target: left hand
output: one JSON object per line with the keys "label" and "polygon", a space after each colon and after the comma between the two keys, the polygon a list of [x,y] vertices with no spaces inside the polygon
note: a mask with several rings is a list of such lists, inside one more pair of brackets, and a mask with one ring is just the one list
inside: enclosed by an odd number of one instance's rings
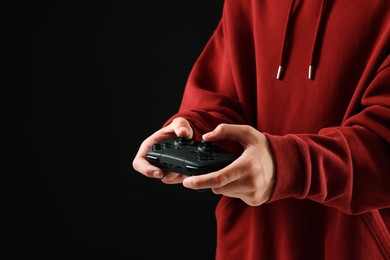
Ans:
{"label": "left hand", "polygon": [[203,135],[203,140],[210,142],[227,139],[240,143],[244,149],[242,155],[229,165],[218,171],[207,174],[189,177],[184,179],[183,184],[186,188],[199,189],[211,188],[214,193],[241,199],[247,204],[251,206],[257,206],[262,204],[270,198],[274,184],[274,160],[266,136],[251,126],[245,125],[220,124],[213,131]]}

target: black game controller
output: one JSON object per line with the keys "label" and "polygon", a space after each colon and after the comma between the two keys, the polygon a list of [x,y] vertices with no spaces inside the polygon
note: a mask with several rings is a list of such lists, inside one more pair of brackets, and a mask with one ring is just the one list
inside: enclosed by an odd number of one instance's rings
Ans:
{"label": "black game controller", "polygon": [[217,146],[213,142],[197,141],[183,137],[176,137],[178,138],[168,139],[155,143],[148,152],[146,158],[151,164],[156,166],[167,172],[171,171],[189,176],[195,175],[199,175],[219,170],[233,162],[237,157],[239,156],[228,152]]}

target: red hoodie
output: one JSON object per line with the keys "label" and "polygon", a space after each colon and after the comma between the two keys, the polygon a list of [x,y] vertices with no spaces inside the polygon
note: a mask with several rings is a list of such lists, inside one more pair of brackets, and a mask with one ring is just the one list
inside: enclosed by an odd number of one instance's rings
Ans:
{"label": "red hoodie", "polygon": [[216,259],[227,260],[254,259],[390,259],[390,56],[390,0],[241,0],[226,0],[220,23],[195,64],[189,76],[180,109],[173,117],[184,116],[191,122],[195,132],[195,138],[200,139],[201,134],[213,130],[219,123],[246,124],[256,127],[268,137],[275,158],[276,180],[272,196],[267,203],[257,207],[249,206],[237,198],[222,197],[216,209],[217,227],[217,240]]}

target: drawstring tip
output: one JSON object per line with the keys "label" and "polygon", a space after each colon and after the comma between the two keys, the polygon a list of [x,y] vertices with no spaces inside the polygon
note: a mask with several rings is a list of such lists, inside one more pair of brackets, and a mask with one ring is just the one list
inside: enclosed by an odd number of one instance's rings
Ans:
{"label": "drawstring tip", "polygon": [[311,65],[309,65],[308,75],[308,79],[312,80],[313,78],[313,66]]}
{"label": "drawstring tip", "polygon": [[279,66],[278,69],[276,79],[280,80],[281,78],[282,68],[283,70],[282,66]]}

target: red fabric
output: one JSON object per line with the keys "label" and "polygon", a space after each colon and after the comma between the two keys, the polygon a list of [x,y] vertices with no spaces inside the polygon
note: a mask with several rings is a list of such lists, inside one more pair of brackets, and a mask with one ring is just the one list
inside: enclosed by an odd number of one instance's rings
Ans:
{"label": "red fabric", "polygon": [[[212,130],[220,123],[248,124],[267,134],[275,157],[276,181],[272,197],[267,203],[257,207],[248,206],[240,200],[223,197],[216,210],[217,226],[217,240],[216,259],[355,259],[390,259],[390,56],[390,0],[341,0],[327,1],[320,20],[321,1],[297,0],[289,11],[290,1],[284,0],[225,0],[221,21],[193,68],[187,83],[180,109],[174,117],[183,116],[190,120],[198,140],[201,134]],[[307,75],[314,43],[316,41],[313,55],[314,77],[311,81]],[[284,61],[282,78],[277,80],[276,75],[280,60]]]}

